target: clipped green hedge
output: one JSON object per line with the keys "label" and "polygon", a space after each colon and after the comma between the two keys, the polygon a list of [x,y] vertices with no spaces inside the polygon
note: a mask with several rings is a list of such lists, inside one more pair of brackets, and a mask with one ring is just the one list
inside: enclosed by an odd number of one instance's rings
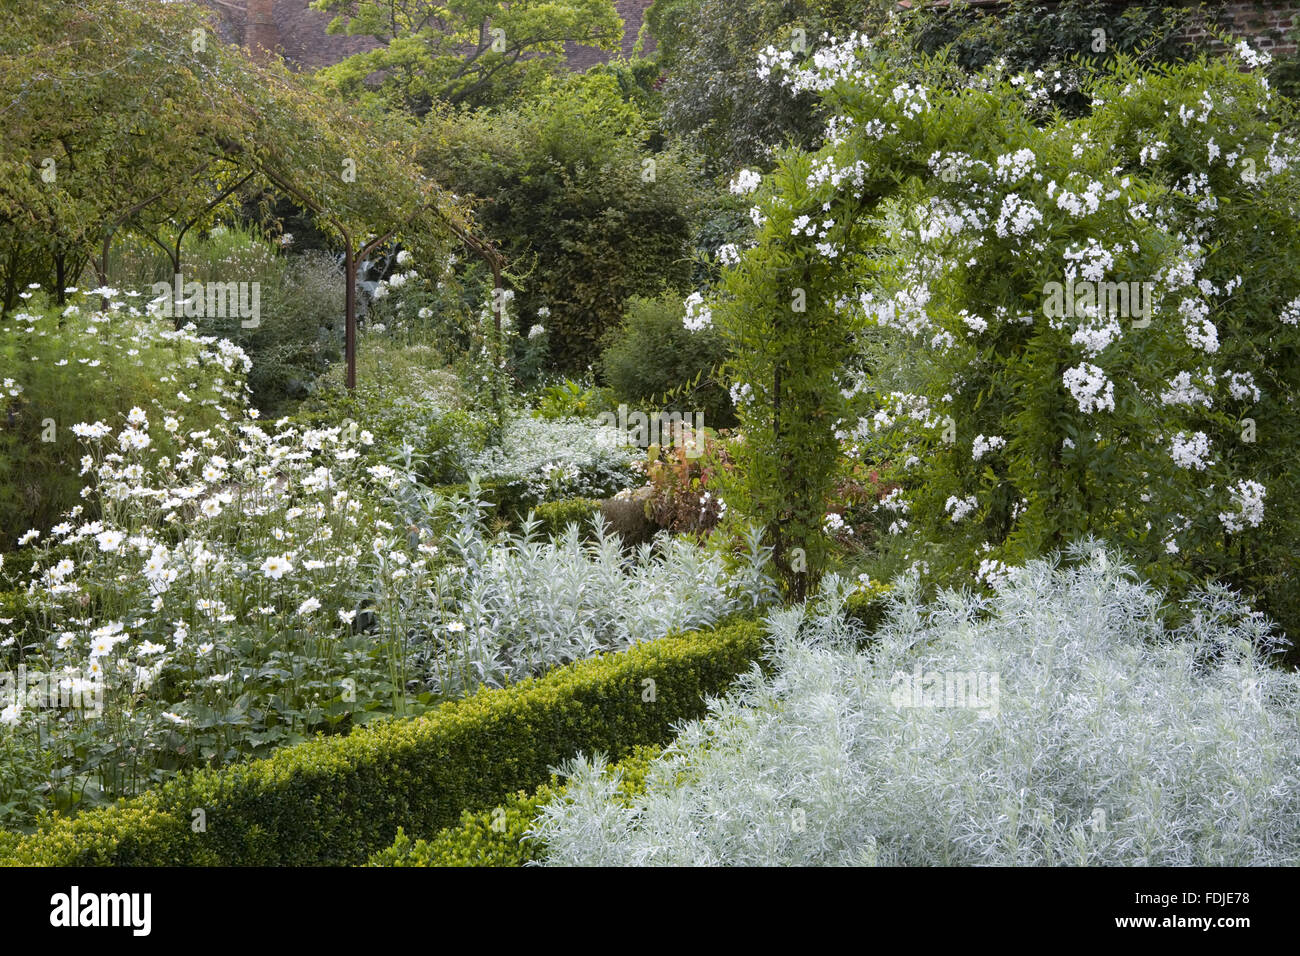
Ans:
{"label": "clipped green hedge", "polygon": [[[372,855],[367,866],[378,867],[517,867],[539,860],[542,848],[538,843],[523,839],[540,808],[558,797],[564,789],[553,775],[550,783],[541,786],[531,794],[520,791],[510,795],[493,808],[478,812],[463,811],[459,824],[441,830],[429,840],[412,841],[401,828],[392,846]],[[659,747],[638,747],[610,770],[620,772],[619,792],[628,798],[644,790],[645,778],[651,762],[659,752]]]}
{"label": "clipped green hedge", "polygon": [[283,750],[264,760],[182,775],[137,798],[73,817],[47,819],[36,833],[13,841],[0,838],[0,865],[354,865],[392,843],[399,827],[418,833],[432,833],[457,823],[464,808],[491,806],[508,793],[536,788],[550,779],[550,768],[576,753],[601,751],[617,761],[638,745],[667,742],[676,722],[705,714],[705,695],[719,695],[762,651],[762,631],[757,621],[741,620],[709,630],[671,636],[562,667],[542,677],[445,704],[418,718],[374,724],[344,737],[323,737]]}

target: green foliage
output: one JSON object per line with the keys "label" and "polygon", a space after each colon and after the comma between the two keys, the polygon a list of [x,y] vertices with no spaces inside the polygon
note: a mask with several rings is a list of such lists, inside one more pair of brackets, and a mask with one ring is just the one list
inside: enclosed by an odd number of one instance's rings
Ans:
{"label": "green foliage", "polygon": [[[12,865],[357,865],[393,841],[398,828],[427,834],[455,824],[464,808],[489,806],[514,791],[532,789],[548,781],[551,767],[580,750],[601,751],[620,758],[639,744],[667,742],[676,722],[704,714],[704,696],[718,694],[759,655],[762,639],[758,623],[744,620],[709,631],[669,637],[558,669],[545,676],[443,705],[419,719],[381,722],[340,738],[321,738],[279,751],[269,758],[218,771],[202,771],[178,777],[138,798],[70,818],[47,819],[35,833],[10,842],[0,863]],[[198,828],[196,810],[203,810],[206,828]]]}
{"label": "green foliage", "polygon": [[737,477],[726,484],[728,501],[770,533],[776,562],[789,593],[799,599],[816,583],[828,550],[822,519],[840,466],[837,431],[849,408],[841,389],[841,376],[853,357],[853,340],[832,296],[825,293],[843,271],[841,265],[823,256],[791,226],[803,211],[818,212],[807,195],[811,162],[806,155],[794,153],[776,170],[771,181],[784,200],[763,203],[764,217],[756,247],[724,276],[715,321],[728,346],[727,376],[738,385],[737,415],[745,438],[734,451]]}
{"label": "green foliage", "polygon": [[[255,229],[238,224],[217,224],[204,235],[188,234],[183,244],[181,263],[185,282],[213,283],[240,282],[257,284],[260,320],[255,327],[246,327],[240,317],[197,319],[201,333],[220,336],[240,346],[254,363],[247,376],[253,403],[266,417],[275,417],[288,409],[290,402],[308,396],[318,376],[339,358],[343,342],[344,279],[335,257],[319,251],[298,255],[284,255]],[[150,294],[150,286],[158,282],[173,285],[174,275],[168,255],[139,237],[131,237],[122,243],[109,274],[113,285]]]}
{"label": "green foliage", "polygon": [[540,521],[539,532],[544,535],[551,536],[560,534],[570,524],[576,524],[585,532],[589,531],[593,517],[600,512],[600,501],[587,498],[572,498],[555,501],[539,503],[533,510],[533,517]]}
{"label": "green foliage", "polygon": [[[912,84],[908,73],[846,43],[829,56],[842,72],[825,97],[834,109],[865,128],[827,144],[817,154],[787,153],[758,201],[764,221],[758,244],[725,279],[718,311],[732,344],[734,378],[750,394],[741,403],[746,507],[807,551],[813,572],[822,553],[817,541],[840,438],[905,487],[887,506],[914,559],[937,573],[978,571],[983,577],[1089,532],[1124,544],[1165,584],[1222,575],[1239,583],[1293,568],[1295,439],[1294,276],[1280,265],[1296,256],[1294,144],[1281,141],[1259,80],[1229,61],[1148,70],[1121,58],[1084,88],[1095,108],[1081,119],[1042,113],[1050,78],[985,79],[982,90]],[[1149,319],[1099,303],[1110,314],[1052,316],[1048,289],[1086,277],[1116,283],[1147,282]],[[783,307],[799,288],[806,294],[806,314]],[[1185,451],[1192,438],[1213,450],[1202,461]],[[1267,488],[1266,512],[1251,502]],[[819,82],[800,71],[796,83]]]}
{"label": "green foliage", "polygon": [[1117,0],[1066,0],[1048,5],[1038,0],[1011,0],[992,9],[978,9],[962,2],[941,7],[930,3],[892,19],[898,49],[923,57],[947,49],[958,68],[973,73],[997,63],[1009,73],[1062,70],[1069,78],[1049,95],[1055,105],[1076,112],[1089,105],[1073,81],[1088,69],[1120,54],[1136,56],[1147,62],[1168,63],[1185,59],[1196,51],[1183,34],[1195,5],[1181,2],[1128,3]]}
{"label": "green foliage", "polygon": [[517,333],[524,336],[535,323],[546,327],[551,366],[567,373],[582,373],[598,356],[600,337],[618,321],[629,296],[658,294],[665,286],[681,288],[691,271],[687,257],[693,215],[699,198],[696,176],[684,152],[674,146],[657,153],[646,149],[649,133],[644,117],[624,99],[613,76],[599,74],[548,83],[521,105],[499,113],[429,115],[424,164],[453,191],[477,197],[476,216],[484,232],[498,244],[518,278],[516,306],[512,313]]}
{"label": "green foliage", "polygon": [[318,73],[319,81],[352,98],[372,88],[369,78],[379,72],[378,93],[387,104],[422,114],[436,103],[479,105],[499,103],[563,67],[566,42],[613,51],[619,48],[623,34],[622,23],[611,0],[471,0],[443,6],[428,0],[313,0],[312,8],[335,14],[330,31],[372,36],[383,44],[377,49],[357,54]]}
{"label": "green foliage", "polygon": [[[554,776],[549,784],[544,784],[530,794],[520,791],[509,795],[496,807],[480,812],[463,811],[459,824],[441,830],[430,839],[412,842],[400,828],[393,845],[369,858],[368,866],[397,867],[517,867],[542,860],[544,846],[526,836],[541,807],[553,802],[564,789]],[[632,753],[610,769],[620,780],[615,794],[630,803],[633,797],[644,790],[646,774],[660,748],[637,746]]]}
{"label": "green foliage", "polygon": [[623,324],[607,336],[607,344],[599,359],[602,372],[613,392],[615,400],[652,416],[662,411],[678,411],[685,415],[702,411],[707,427],[724,428],[733,426],[736,420],[730,397],[718,377],[727,347],[722,335],[710,329],[692,333],[683,326],[683,306],[681,296],[667,295],[654,299],[635,297],[629,300]]}
{"label": "green foliage", "polygon": [[489,423],[467,407],[456,376],[442,367],[443,356],[437,346],[421,341],[404,343],[385,334],[363,334],[359,350],[357,388],[350,393],[345,387],[343,366],[335,365],[322,377],[312,395],[300,407],[300,416],[316,425],[335,424],[350,420],[375,435],[372,456],[384,463],[397,462],[415,472],[429,486],[465,482],[465,459],[485,449],[491,432]]}
{"label": "green foliage", "polygon": [[770,44],[780,49],[794,49],[800,44],[795,29],[803,30],[804,51],[812,49],[824,31],[839,36],[859,27],[865,3],[844,0],[678,0],[654,0],[645,17],[658,42],[656,54],[667,75],[662,88],[665,124],[672,132],[697,144],[709,159],[712,172],[727,171],[747,164],[768,162],[768,148],[794,142],[810,146],[819,130],[815,99],[805,94],[796,95],[776,86],[757,83],[754,74],[758,52]]}
{"label": "green foliage", "polygon": [[[755,82],[754,71],[759,52],[769,46],[793,52],[798,62],[820,45],[823,32],[843,38],[857,31],[873,37],[898,66],[949,48],[956,80],[999,60],[1009,72],[1064,69],[1068,78],[1050,97],[1060,106],[1077,109],[1083,104],[1075,83],[1079,68],[1119,53],[1140,53],[1145,60],[1167,62],[1183,58],[1190,45],[1181,37],[1189,5],[1180,3],[1126,3],[1103,0],[1067,0],[1050,4],[1029,0],[989,5],[913,3],[906,11],[890,0],[655,0],[645,17],[658,42],[656,57],[668,75],[662,89],[665,125],[679,136],[692,140],[705,152],[712,172],[726,173],[745,165],[770,166],[770,150],[791,144],[809,148],[817,144],[824,116],[818,101],[807,93]],[[1105,29],[1105,51],[1094,50],[1097,29]]]}
{"label": "green foliage", "polygon": [[614,403],[613,396],[608,389],[585,386],[571,379],[566,379],[562,382],[547,386],[542,390],[536,409],[538,415],[546,419],[591,418],[609,410]]}

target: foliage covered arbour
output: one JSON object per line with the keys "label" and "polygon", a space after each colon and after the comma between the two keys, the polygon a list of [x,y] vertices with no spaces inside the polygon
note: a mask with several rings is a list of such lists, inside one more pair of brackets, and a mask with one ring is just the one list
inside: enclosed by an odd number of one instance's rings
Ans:
{"label": "foliage covered arbour", "polygon": [[189,5],[94,0],[19,10],[10,23],[0,63],[0,97],[10,104],[0,117],[7,148],[0,162],[0,241],[7,253],[0,265],[0,290],[7,311],[21,288],[34,281],[61,289],[90,261],[103,281],[114,240],[134,229],[174,250],[179,270],[180,236],[241,185],[270,187],[295,199],[354,257],[373,239],[394,238],[425,252],[442,247],[448,236],[469,229],[461,211],[415,162],[416,133],[400,116],[343,104],[315,93],[277,61],[260,68],[220,40],[207,15]]}
{"label": "foliage covered arbour", "polygon": [[[1219,575],[1268,589],[1288,571],[1296,521],[1294,476],[1300,282],[1289,268],[1299,250],[1294,141],[1284,134],[1265,82],[1242,67],[1265,64],[1244,44],[1239,58],[1148,70],[1120,58],[1086,86],[1092,112],[1073,121],[1043,110],[1051,78],[985,76],[960,88],[912,83],[890,66],[869,64],[868,41],[856,37],[821,50],[815,67],[798,69],[789,54],[770,50],[764,64],[793,88],[820,92],[832,116],[827,144],[816,153],[787,152],[755,201],[758,242],[725,277],[717,321],[731,340],[744,442],[746,509],[773,527],[779,560],[799,587],[789,548],[803,547],[814,578],[821,552],[823,506],[840,462],[840,443],[886,466],[900,488],[881,502],[883,520],[909,557],[936,571],[977,570],[984,577],[1089,532],[1116,541],[1169,580]],[[757,174],[741,174],[739,192],[758,185]]]}

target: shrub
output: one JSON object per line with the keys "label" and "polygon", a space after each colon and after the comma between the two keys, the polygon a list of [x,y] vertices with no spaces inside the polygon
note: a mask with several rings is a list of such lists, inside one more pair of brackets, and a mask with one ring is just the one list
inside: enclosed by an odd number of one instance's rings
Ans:
{"label": "shrub", "polygon": [[567,374],[582,373],[598,358],[600,337],[617,321],[629,296],[658,294],[664,287],[683,285],[690,271],[687,259],[692,217],[698,198],[697,176],[680,148],[650,151],[648,123],[635,107],[625,102],[614,76],[597,74],[542,83],[530,99],[507,111],[449,115],[429,114],[430,148],[423,161],[449,189],[483,199],[476,212],[479,223],[528,282],[520,288],[515,330],[522,336],[536,323],[547,329],[550,366]]}
{"label": "shrub", "polygon": [[1084,546],[1071,567],[1046,559],[1009,572],[992,599],[950,592],[923,606],[913,579],[899,583],[883,625],[865,650],[860,629],[844,621],[829,577],[825,607],[780,611],[769,618],[774,670],[769,677],[752,670],[733,693],[711,705],[710,717],[686,726],[648,771],[644,793],[626,805],[598,764],[575,761],[561,800],[545,804],[533,833],[545,842],[551,863],[603,865],[1294,865],[1300,857],[1300,675],[1268,666],[1269,625],[1232,594],[1218,587],[1195,597],[1177,628],[1161,622],[1162,596],[1111,555]]}
{"label": "shrub", "polygon": [[636,476],[633,466],[636,450],[628,446],[617,431],[595,421],[572,418],[555,420],[517,415],[507,420],[501,444],[468,456],[461,464],[464,472],[496,485],[518,507],[525,508],[544,500],[577,496],[597,498],[604,497],[632,484]]}
{"label": "shrub", "polygon": [[[343,272],[335,257],[317,250],[298,255],[283,254],[289,246],[274,244],[255,228],[236,224],[217,224],[204,235],[193,233],[186,237],[180,265],[186,282],[245,282],[258,284],[260,321],[247,328],[240,317],[210,317],[195,319],[202,333],[222,337],[240,346],[253,362],[247,377],[253,403],[267,416],[283,413],[291,401],[306,397],[315,381],[338,357],[342,347],[344,287]],[[117,259],[112,278],[120,287],[135,289],[152,297],[152,283],[175,281],[169,257],[139,237],[126,245]]]}
{"label": "shrub", "polygon": [[562,383],[550,385],[542,389],[537,406],[538,417],[550,419],[579,418],[592,418],[614,406],[609,389],[588,387],[570,379],[565,379]]}
{"label": "shrub", "polygon": [[[411,841],[400,828],[393,844],[370,858],[367,866],[428,867],[517,867],[541,861],[544,846],[526,836],[541,807],[555,800],[561,788],[553,775],[551,781],[530,794],[520,791],[505,797],[496,808],[479,812],[464,811],[458,824],[440,831],[428,840]],[[659,748],[638,746],[612,769],[619,781],[618,793],[628,800],[643,788],[646,773]]]}
{"label": "shrub", "polygon": [[675,532],[710,532],[726,514],[727,505],[719,493],[721,475],[732,467],[727,445],[706,429],[700,432],[683,432],[673,436],[673,442],[662,447],[652,446],[646,465],[647,483],[646,515],[659,526]]}
{"label": "shrub", "polygon": [[368,332],[362,335],[358,352],[357,388],[350,392],[345,387],[343,365],[335,365],[322,377],[313,395],[301,405],[297,417],[315,427],[352,421],[375,436],[368,456],[377,464],[397,465],[418,475],[429,486],[466,481],[465,461],[484,450],[490,434],[489,422],[468,408],[456,376],[443,367],[441,352],[434,345],[422,342],[404,342],[385,333]]}
{"label": "shrub", "polygon": [[[202,771],[178,777],[136,799],[76,816],[48,820],[31,836],[0,838],[1,863],[12,865],[356,865],[393,842],[397,829],[428,833],[456,824],[463,808],[490,806],[512,792],[545,784],[553,765],[580,749],[599,750],[621,758],[637,744],[665,742],[677,721],[704,713],[703,696],[719,693],[760,652],[761,634],[757,623],[744,620],[710,631],[665,638],[555,671],[546,677],[446,704],[420,718],[379,723],[344,737],[318,739],[276,752],[272,757],[220,771]],[[192,827],[195,808],[205,811],[206,830]]]}
{"label": "shrub", "polygon": [[735,425],[734,409],[726,389],[719,381],[719,369],[727,349],[721,335],[712,329],[693,333],[683,326],[684,307],[680,297],[668,295],[655,299],[636,297],[629,300],[623,323],[609,338],[600,359],[602,372],[617,400],[651,416],[667,409],[685,413],[703,412],[705,424],[716,429]]}
{"label": "shrub", "polygon": [[590,540],[584,542],[577,524],[570,523],[553,538],[536,538],[537,522],[525,523],[522,535],[504,534],[495,540],[488,540],[466,521],[443,538],[457,565],[440,574],[435,584],[440,604],[429,626],[434,644],[429,650],[428,679],[439,692],[456,693],[481,683],[504,684],[567,662],[650,640],[667,630],[684,630],[711,625],[729,614],[752,610],[772,599],[772,590],[763,570],[770,556],[753,534],[736,567],[729,570],[721,556],[703,551],[686,539],[665,538],[625,555],[622,539],[610,532],[601,516],[593,514]]}
{"label": "shrub", "polygon": [[544,536],[553,537],[559,535],[571,524],[577,525],[584,534],[589,533],[595,517],[600,511],[600,501],[588,498],[572,498],[553,502],[542,502],[533,509],[533,516],[539,523],[538,529]]}

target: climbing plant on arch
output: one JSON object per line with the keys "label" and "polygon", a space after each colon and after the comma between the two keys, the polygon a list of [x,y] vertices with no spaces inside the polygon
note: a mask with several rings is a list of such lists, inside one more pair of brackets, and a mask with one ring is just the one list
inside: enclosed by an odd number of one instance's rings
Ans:
{"label": "climbing plant on arch", "polygon": [[805,68],[775,49],[764,54],[763,71],[821,96],[832,118],[824,147],[814,152],[788,151],[760,187],[756,173],[736,177],[734,191],[753,191],[757,241],[725,275],[711,313],[732,344],[730,370],[744,437],[736,504],[767,525],[788,587],[799,598],[815,583],[827,552],[826,503],[839,469],[852,457],[868,457],[898,489],[880,503],[881,526],[922,569],[995,581],[1004,567],[1091,533],[1120,544],[1164,580],[1181,583],[1217,576],[1264,586],[1294,571],[1290,545],[1300,519],[1294,470],[1299,420],[1300,280],[1288,266],[1300,252],[1298,151],[1247,47],[1228,59],[1147,70],[1118,57],[1088,83],[1091,112],[1073,121],[1041,111],[1040,79],[987,74],[969,85],[923,81],[874,62],[868,41],[857,38],[823,49]]}

